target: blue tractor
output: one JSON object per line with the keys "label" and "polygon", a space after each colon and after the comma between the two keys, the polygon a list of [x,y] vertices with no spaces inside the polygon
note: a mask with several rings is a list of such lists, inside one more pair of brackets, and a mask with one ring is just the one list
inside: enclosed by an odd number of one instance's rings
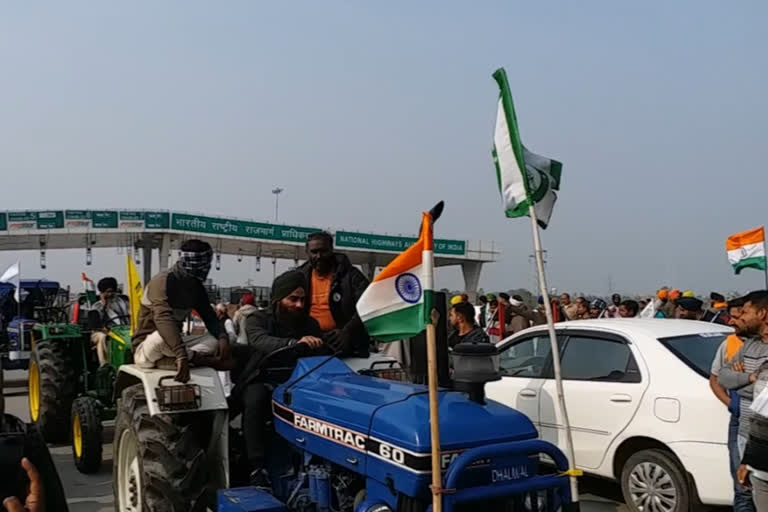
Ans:
{"label": "blue tractor", "polygon": [[[222,512],[425,512],[431,509],[431,456],[428,394],[425,386],[371,376],[382,361],[358,359],[344,360],[333,357],[293,358],[294,363],[277,369],[271,363],[298,349],[291,347],[266,356],[259,369],[260,379],[274,385],[271,417],[265,417],[273,431],[268,458],[272,492],[250,487],[237,487],[247,481],[240,465],[239,436],[216,372],[207,368],[193,369],[191,382],[183,385],[172,382],[174,371],[121,366],[116,384],[119,401],[113,448],[115,507],[120,512],[215,510]],[[484,383],[494,378],[463,369],[456,359],[454,374],[479,376],[439,392],[444,511],[545,511],[568,510],[571,505],[566,458],[554,445],[540,440],[531,420],[518,411],[484,398]],[[498,372],[498,357],[484,360],[486,369],[490,363]],[[539,465],[542,454],[554,466]]]}
{"label": "blue tractor", "polygon": [[20,305],[14,297],[16,286],[9,283],[0,283],[0,352],[3,362],[3,367],[7,369],[28,369],[30,352],[34,337],[34,325],[42,323],[67,323],[68,292],[61,289],[58,282],[46,280],[26,279],[20,281]]}

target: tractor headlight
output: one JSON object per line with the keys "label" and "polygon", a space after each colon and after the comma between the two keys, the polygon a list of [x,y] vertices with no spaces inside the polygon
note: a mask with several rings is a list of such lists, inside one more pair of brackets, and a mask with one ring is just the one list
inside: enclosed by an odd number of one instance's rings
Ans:
{"label": "tractor headlight", "polygon": [[499,355],[495,346],[489,343],[462,343],[455,346],[452,353],[452,357],[454,370],[453,375],[454,389],[465,392],[471,401],[485,405],[485,394],[484,389],[485,383],[493,381],[500,380],[499,363]]}

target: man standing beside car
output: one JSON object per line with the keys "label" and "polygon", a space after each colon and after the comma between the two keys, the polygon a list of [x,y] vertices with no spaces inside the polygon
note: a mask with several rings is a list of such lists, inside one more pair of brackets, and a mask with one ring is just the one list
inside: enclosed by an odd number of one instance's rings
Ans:
{"label": "man standing beside car", "polygon": [[728,409],[731,414],[728,429],[728,447],[730,463],[730,471],[734,481],[734,502],[733,506],[735,512],[748,512],[754,510],[750,491],[739,483],[736,473],[740,463],[740,456],[737,442],[739,426],[739,396],[737,392],[726,390],[718,381],[722,368],[728,365],[743,345],[742,336],[749,336],[740,320],[741,313],[748,296],[732,299],[728,304],[729,325],[734,328],[735,332],[727,337],[719,347],[712,364],[710,378],[710,387],[715,395]]}
{"label": "man standing beside car", "polygon": [[751,409],[753,399],[754,387],[759,369],[768,361],[768,314],[768,291],[760,291],[750,293],[747,297],[738,320],[745,333],[752,337],[745,341],[744,345],[734,357],[730,364],[721,369],[719,381],[724,388],[738,391],[740,412],[737,442],[739,451],[740,459],[743,457],[754,413]]}

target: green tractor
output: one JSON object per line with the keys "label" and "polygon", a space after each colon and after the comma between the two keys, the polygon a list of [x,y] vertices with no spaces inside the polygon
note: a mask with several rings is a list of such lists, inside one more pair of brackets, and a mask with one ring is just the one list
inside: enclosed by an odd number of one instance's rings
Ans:
{"label": "green tractor", "polygon": [[29,412],[31,421],[36,424],[47,442],[59,443],[70,441],[76,469],[84,473],[98,472],[102,461],[102,422],[114,419],[116,412],[113,389],[117,370],[121,365],[132,362],[130,328],[126,325],[114,326],[107,333],[108,364],[100,365],[91,341],[93,329],[89,329],[87,320],[77,323],[77,314],[74,323],[38,324],[34,328],[29,367]]}

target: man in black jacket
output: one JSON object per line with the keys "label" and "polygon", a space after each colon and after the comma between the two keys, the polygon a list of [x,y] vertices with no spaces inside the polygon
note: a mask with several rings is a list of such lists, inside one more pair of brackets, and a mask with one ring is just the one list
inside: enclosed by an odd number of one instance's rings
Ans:
{"label": "man in black jacket", "polygon": [[297,269],[304,274],[306,285],[307,297],[305,308],[309,315],[316,320],[324,333],[330,333],[329,340],[335,339],[334,348],[338,347],[341,354],[367,357],[369,338],[356,310],[356,304],[370,282],[362,272],[352,265],[347,256],[333,251],[333,238],[327,231],[309,234],[306,245],[307,261]]}
{"label": "man in black jacket", "polygon": [[254,379],[264,357],[279,349],[304,344],[309,349],[319,349],[323,346],[322,333],[317,322],[306,313],[305,302],[306,297],[304,276],[301,272],[294,270],[278,276],[272,286],[271,307],[264,311],[259,311],[249,316],[245,323],[249,346],[250,356],[245,368],[238,377],[232,399],[237,402],[242,401],[243,411],[243,429],[246,445],[247,456],[251,471],[251,485],[270,491],[269,478],[264,465],[267,430],[266,423],[270,413],[271,387],[260,380]]}
{"label": "man in black jacket", "polygon": [[481,327],[479,327],[475,321],[474,308],[469,302],[461,302],[451,306],[448,316],[449,322],[451,326],[454,330],[451,334],[448,341],[449,347],[453,348],[460,343],[490,343],[490,338]]}

